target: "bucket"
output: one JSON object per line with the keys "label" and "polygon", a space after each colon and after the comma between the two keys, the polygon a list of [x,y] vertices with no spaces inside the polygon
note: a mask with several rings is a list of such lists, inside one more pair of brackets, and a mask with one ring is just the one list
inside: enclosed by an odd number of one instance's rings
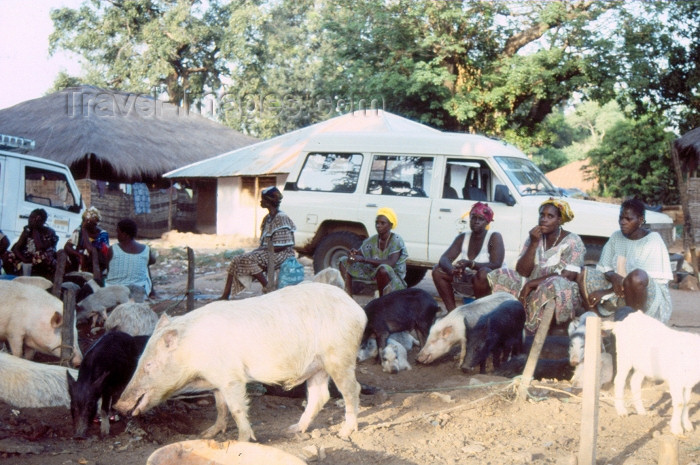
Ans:
{"label": "bucket", "polygon": [[281,465],[306,465],[305,461],[293,455],[273,447],[254,443],[233,441],[218,442],[214,440],[188,440],[167,445],[154,451],[147,460],[147,465]]}

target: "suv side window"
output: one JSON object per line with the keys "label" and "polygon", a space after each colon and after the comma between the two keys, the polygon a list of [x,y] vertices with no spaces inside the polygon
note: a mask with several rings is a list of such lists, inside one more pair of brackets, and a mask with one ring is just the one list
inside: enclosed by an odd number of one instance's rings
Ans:
{"label": "suv side window", "polygon": [[409,156],[374,156],[367,190],[367,194],[418,197],[426,197],[430,190],[433,168],[433,158],[429,157]]}
{"label": "suv side window", "polygon": [[25,200],[33,203],[73,211],[79,211],[79,207],[76,203],[65,174],[41,168],[27,166],[25,170]]}
{"label": "suv side window", "polygon": [[307,191],[353,193],[356,189],[363,158],[362,154],[352,153],[310,153],[305,161],[296,184],[298,190]]}
{"label": "suv side window", "polygon": [[482,160],[447,159],[445,175],[443,182],[442,198],[471,200],[482,201],[490,201],[492,192],[492,174],[490,169]]}

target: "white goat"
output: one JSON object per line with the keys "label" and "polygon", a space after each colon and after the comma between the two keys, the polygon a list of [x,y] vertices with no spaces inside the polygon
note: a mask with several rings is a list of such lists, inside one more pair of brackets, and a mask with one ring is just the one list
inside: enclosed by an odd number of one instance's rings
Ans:
{"label": "white goat", "polygon": [[688,413],[690,397],[693,388],[700,380],[700,361],[698,357],[700,350],[700,335],[674,330],[638,310],[627,315],[620,321],[603,323],[604,329],[611,328],[616,337],[617,363],[617,373],[614,383],[616,411],[622,416],[627,415],[624,399],[624,390],[629,370],[634,370],[630,383],[634,407],[639,415],[647,414],[641,398],[641,386],[645,377],[663,380],[668,383],[673,407],[673,411],[670,426],[671,433],[677,435],[694,430]]}

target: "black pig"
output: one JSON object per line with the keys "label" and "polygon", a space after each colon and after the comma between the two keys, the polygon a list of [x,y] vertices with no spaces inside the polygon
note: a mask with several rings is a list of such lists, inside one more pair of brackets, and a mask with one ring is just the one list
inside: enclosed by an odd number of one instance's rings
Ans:
{"label": "black pig", "polygon": [[67,372],[67,376],[70,399],[70,406],[74,429],[74,438],[85,438],[89,424],[95,416],[97,409],[97,401],[101,396],[101,436],[109,435],[109,411],[113,401],[116,401],[134,373],[139,358],[148,340],[148,336],[134,336],[117,331],[107,333],[95,342],[86,353],[78,373],[77,381]]}
{"label": "black pig", "polygon": [[525,309],[520,301],[505,301],[488,314],[482,316],[472,328],[465,324],[466,328],[467,345],[466,356],[461,367],[463,371],[467,372],[476,365],[480,365],[480,372],[484,373],[486,360],[491,354],[494,368],[499,368],[501,361],[507,361],[511,354],[515,355],[522,351],[522,334],[525,321]]}
{"label": "black pig", "polygon": [[365,306],[368,322],[361,342],[365,342],[373,335],[377,338],[378,354],[386,347],[388,337],[392,333],[415,330],[417,334],[421,347],[423,347],[436,314],[439,310],[439,306],[433,297],[426,291],[414,288],[410,288],[395,291],[371,301]]}

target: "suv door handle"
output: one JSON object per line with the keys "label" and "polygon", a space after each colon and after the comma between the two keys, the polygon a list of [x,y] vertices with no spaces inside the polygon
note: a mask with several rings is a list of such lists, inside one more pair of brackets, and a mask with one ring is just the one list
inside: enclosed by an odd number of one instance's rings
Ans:
{"label": "suv door handle", "polygon": [[369,203],[371,204],[366,204],[366,207],[375,208],[377,208],[377,204],[375,204]]}
{"label": "suv door handle", "polygon": [[449,208],[440,208],[439,211],[442,212],[450,212],[453,211]]}

